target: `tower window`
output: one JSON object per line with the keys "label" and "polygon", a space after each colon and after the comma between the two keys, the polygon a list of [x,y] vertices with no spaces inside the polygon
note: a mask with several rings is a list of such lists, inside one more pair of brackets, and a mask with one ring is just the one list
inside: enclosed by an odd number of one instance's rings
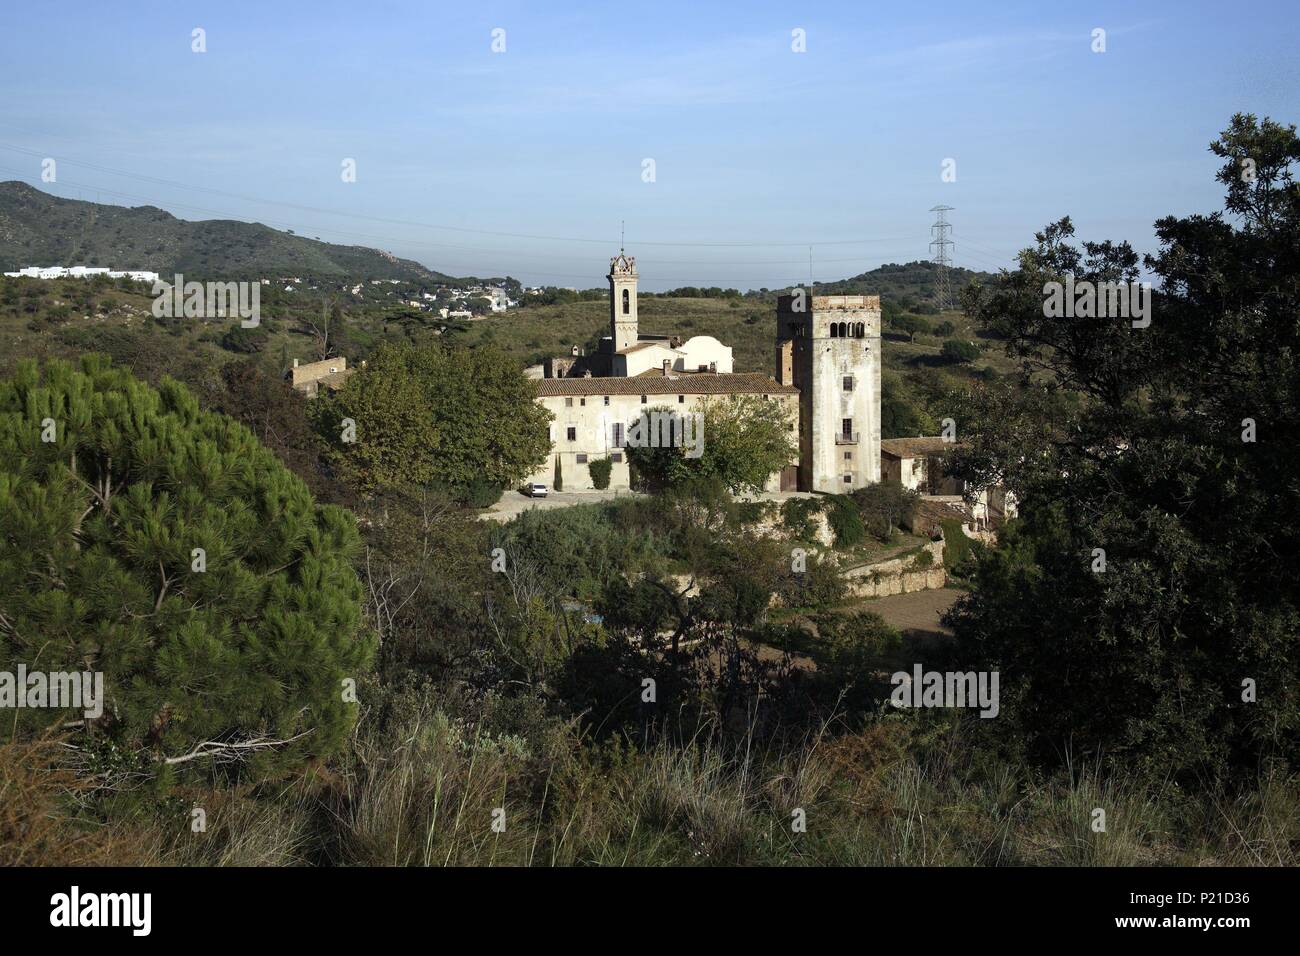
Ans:
{"label": "tower window", "polygon": [[854,380],[852,376],[843,376],[843,391],[854,391]]}
{"label": "tower window", "polygon": [[848,484],[852,483],[853,476],[850,474],[844,474],[843,479],[844,483]]}
{"label": "tower window", "polygon": [[831,323],[829,330],[830,332],[830,337],[838,337],[838,323]]}
{"label": "tower window", "polygon": [[572,426],[568,426],[566,430],[566,434],[567,440],[571,442],[576,440],[576,427]]}
{"label": "tower window", "polygon": [[622,291],[622,311],[624,315],[630,314],[630,290],[624,288]]}
{"label": "tower window", "polygon": [[844,418],[842,421],[842,435],[846,438],[851,438],[853,433],[853,422],[852,418]]}

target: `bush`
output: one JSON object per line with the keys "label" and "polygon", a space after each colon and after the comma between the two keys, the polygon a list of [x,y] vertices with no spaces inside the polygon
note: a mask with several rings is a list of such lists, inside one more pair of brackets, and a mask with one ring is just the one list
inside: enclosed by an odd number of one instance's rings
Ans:
{"label": "bush", "polygon": [[459,502],[473,508],[488,508],[497,503],[501,498],[504,490],[503,486],[481,479],[477,479],[469,484],[458,497]]}
{"label": "bush", "polygon": [[941,524],[945,537],[944,555],[944,564],[947,571],[952,572],[966,561],[971,552],[973,541],[962,531],[962,523],[957,519],[942,519]]}
{"label": "bush", "polygon": [[[163,758],[183,758],[168,771],[204,766],[210,750],[248,760],[254,775],[265,776],[337,750],[354,723],[355,705],[343,701],[343,680],[360,677],[370,664],[371,644],[361,625],[361,587],[350,561],[359,544],[354,518],[340,508],[317,505],[305,486],[242,426],[223,416],[202,411],[188,389],[167,378],[156,391],[98,356],[87,356],[77,371],[64,362],[20,363],[12,379],[0,382],[0,594],[4,594],[4,627],[0,629],[0,671],[22,664],[48,671],[103,673],[103,714],[89,719],[95,745],[126,754],[139,768],[159,767]],[[67,710],[18,710],[19,726],[66,721]],[[228,746],[258,740],[268,742],[241,752]],[[41,440],[51,426],[55,441]]]}
{"label": "bush", "polygon": [[228,351],[239,353],[258,353],[264,349],[268,341],[269,337],[265,331],[261,329],[237,326],[226,331],[220,338],[220,346]]}
{"label": "bush", "polygon": [[590,459],[588,463],[588,468],[594,488],[598,490],[604,490],[609,487],[612,470],[612,459],[607,456],[602,458]]}
{"label": "bush", "polygon": [[974,361],[980,354],[979,348],[973,343],[955,339],[948,339],[943,343],[941,354],[944,359],[954,363],[968,363]]}
{"label": "bush", "polygon": [[812,519],[822,508],[822,501],[816,498],[790,498],[781,504],[781,517],[782,525],[793,538],[804,541],[813,541],[816,537],[816,531]]}
{"label": "bush", "polygon": [[853,499],[846,496],[836,495],[830,497],[831,502],[828,512],[828,520],[834,536],[835,548],[842,549],[853,547],[866,538],[866,529],[861,516]]}

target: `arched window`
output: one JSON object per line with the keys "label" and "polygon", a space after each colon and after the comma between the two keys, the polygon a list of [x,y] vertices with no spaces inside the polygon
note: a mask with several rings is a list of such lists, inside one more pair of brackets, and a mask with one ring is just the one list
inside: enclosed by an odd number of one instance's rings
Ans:
{"label": "arched window", "polygon": [[856,329],[856,337],[861,338],[865,337],[865,323],[858,323]]}
{"label": "arched window", "polygon": [[829,330],[830,334],[830,337],[838,337],[838,327],[836,323],[831,323]]}
{"label": "arched window", "polygon": [[626,288],[622,290],[622,311],[624,315],[630,314],[630,290]]}

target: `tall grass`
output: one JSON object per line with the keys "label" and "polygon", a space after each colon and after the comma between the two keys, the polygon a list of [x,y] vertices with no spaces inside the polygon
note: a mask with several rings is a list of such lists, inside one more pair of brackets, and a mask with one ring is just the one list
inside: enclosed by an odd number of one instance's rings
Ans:
{"label": "tall grass", "polygon": [[1296,865],[1300,840],[1300,805],[1294,776],[1268,775],[1234,796],[1218,791],[1193,797],[1173,786],[1102,775],[1090,766],[1045,779],[1017,765],[982,765],[954,730],[918,748],[915,727],[904,720],[885,720],[857,733],[820,733],[781,753],[758,753],[745,742],[725,746],[704,738],[639,748],[582,741],[570,725],[528,738],[488,730],[433,708],[385,730],[363,721],[347,760],[274,791],[221,791],[187,796],[207,810],[207,831],[194,833],[187,816],[172,826],[125,819],[88,832],[57,793],[76,784],[64,777],[15,772],[17,752],[0,747],[0,860],[23,863],[76,861],[210,865],[542,866],[811,865],[929,866],[1006,865]]}

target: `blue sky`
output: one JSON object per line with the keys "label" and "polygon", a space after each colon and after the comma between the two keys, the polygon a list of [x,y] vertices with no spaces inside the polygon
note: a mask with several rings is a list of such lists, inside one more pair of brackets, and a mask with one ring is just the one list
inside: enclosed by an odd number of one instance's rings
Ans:
{"label": "blue sky", "polygon": [[[333,3],[66,3],[12,9],[0,34],[0,179],[21,179],[60,195],[132,205],[155,204],[183,217],[248,219],[332,241],[377,246],[452,274],[513,275],[530,284],[599,286],[626,219],[627,245],[649,290],[689,284],[779,288],[809,276],[821,282],[928,255],[930,206],[953,205],[954,260],[973,269],[1006,265],[1044,223],[1069,213],[1083,238],[1127,238],[1143,252],[1153,248],[1152,222],[1162,215],[1216,210],[1222,196],[1206,146],[1236,110],[1300,122],[1300,6],[1293,3],[911,3]],[[58,182],[41,184],[41,158],[58,160]],[[206,30],[207,53],[191,52],[191,30]],[[792,53],[791,30],[805,30],[807,53]],[[1106,53],[1092,53],[1092,30],[1106,29]],[[343,159],[356,159],[356,183],[341,181]],[[956,160],[956,182],[940,181],[946,158]],[[505,53],[490,49],[495,28],[505,29]],[[655,182],[642,181],[646,158],[655,161]]]}

